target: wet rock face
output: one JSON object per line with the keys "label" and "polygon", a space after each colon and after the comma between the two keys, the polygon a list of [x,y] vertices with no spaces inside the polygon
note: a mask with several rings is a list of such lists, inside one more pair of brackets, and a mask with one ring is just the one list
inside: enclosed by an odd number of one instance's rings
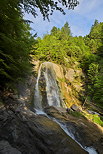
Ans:
{"label": "wet rock face", "polygon": [[[82,117],[74,117],[68,113],[64,111],[61,109],[53,107],[47,107],[49,108],[45,108],[45,112],[50,116],[57,119],[60,122],[65,125],[67,129],[74,137],[83,147],[94,147],[99,154],[103,154],[103,131],[95,124],[87,120],[86,118]],[[71,111],[74,112],[76,111]]]}
{"label": "wet rock face", "polygon": [[[39,66],[37,61],[37,65],[35,62],[36,66],[35,64],[35,71],[39,70],[41,67],[42,64],[42,67],[46,68],[48,73],[46,73],[45,68],[43,71],[43,68],[41,69],[45,75],[44,76],[43,78],[40,78],[40,81],[44,83],[44,85],[42,84],[38,84],[42,87],[45,87],[45,81],[44,79],[46,74],[47,81],[48,79],[52,81],[52,83],[51,88],[49,87],[51,90],[52,92],[53,90],[52,86],[53,87],[55,87],[56,83],[54,86],[53,84],[53,78],[55,78],[58,86],[59,88],[59,90],[58,91],[61,102],[60,105],[61,103],[63,107],[70,107],[75,101],[77,105],[78,104],[81,102],[78,100],[79,94],[79,92],[83,90],[83,87],[81,77],[83,74],[82,75],[82,70],[76,68],[77,63],[75,66],[75,69],[63,67],[60,65],[50,62],[45,62],[43,63]],[[43,103],[45,103],[47,98],[47,97],[45,93],[45,88],[43,88],[43,93],[41,90],[41,93],[43,97]],[[55,102],[56,102],[57,99],[54,101]],[[50,86],[50,81],[49,84]],[[55,95],[54,93],[53,96]],[[48,87],[48,85],[46,86]],[[56,103],[54,103],[56,104],[58,103]],[[39,74],[39,71],[38,72]],[[48,74],[50,75],[47,75]],[[51,79],[52,77],[52,80]]]}
{"label": "wet rock face", "polygon": [[58,124],[46,117],[42,115],[37,115],[26,108],[25,109],[23,108],[17,112],[17,108],[8,109],[7,111],[3,108],[1,109],[0,110],[0,154],[35,154],[76,154],[84,154],[88,153],[86,152],[75,142],[68,136],[67,136],[59,126]]}
{"label": "wet rock face", "polygon": [[41,64],[39,68],[38,75],[35,88],[34,101],[34,105],[36,109],[42,109],[47,106],[51,105],[56,106],[60,106],[61,104],[61,100],[59,88],[57,83],[55,73],[53,67],[53,63],[49,62],[45,62]]}
{"label": "wet rock face", "polygon": [[[43,71],[42,69],[41,74],[39,81],[39,90],[42,97],[42,101],[41,102],[42,106],[48,106],[48,103],[46,89],[46,82],[43,72]],[[35,96],[34,98],[34,103],[35,101]]]}

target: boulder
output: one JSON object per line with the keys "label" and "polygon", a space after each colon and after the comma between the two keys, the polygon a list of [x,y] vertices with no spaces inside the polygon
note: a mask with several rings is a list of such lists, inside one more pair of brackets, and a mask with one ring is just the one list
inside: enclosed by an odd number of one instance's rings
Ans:
{"label": "boulder", "polygon": [[88,113],[94,115],[92,114],[100,115],[100,114],[94,111],[88,110],[87,111]]}
{"label": "boulder", "polygon": [[74,104],[71,106],[71,109],[74,111],[80,112],[80,110],[79,106],[78,106]]}

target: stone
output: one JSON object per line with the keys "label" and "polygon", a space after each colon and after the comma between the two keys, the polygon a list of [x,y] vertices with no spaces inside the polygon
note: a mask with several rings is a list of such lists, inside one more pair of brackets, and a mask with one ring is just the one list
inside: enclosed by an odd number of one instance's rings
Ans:
{"label": "stone", "polygon": [[94,111],[88,110],[86,111],[90,114],[95,114],[100,115],[100,114]]}
{"label": "stone", "polygon": [[[49,118],[43,115],[35,115],[32,111],[32,115],[31,112],[27,109],[26,108],[25,113],[20,110],[20,113],[16,114],[13,112],[12,111],[8,113],[5,109],[3,112],[0,108],[0,116],[2,113],[3,117],[1,118],[0,125],[0,153],[3,154],[34,154],[32,153],[39,154],[65,154],[74,154],[76,151],[76,154],[87,154],[87,152],[83,149],[81,148],[79,144],[78,144],[70,137],[66,134],[56,122]],[[27,120],[22,120],[25,118]],[[6,117],[6,121],[5,119]]]}
{"label": "stone", "polygon": [[[18,98],[17,99],[20,104],[23,103],[21,104],[26,103],[24,104],[28,107],[30,107],[31,104],[29,103],[32,102],[32,101],[34,97],[34,88],[35,84],[36,80],[35,82],[35,78],[32,74],[31,76],[28,76],[26,77],[24,82],[20,82],[20,83],[16,85],[18,92]],[[15,97],[17,97],[16,94]]]}
{"label": "stone", "polygon": [[66,108],[67,113],[71,113],[73,110],[70,108]]}
{"label": "stone", "polygon": [[3,140],[1,141],[0,142],[0,154],[23,154],[15,148],[10,145],[8,141]]}
{"label": "stone", "polygon": [[92,146],[97,152],[97,153],[102,154],[103,154],[103,128],[102,128],[99,126],[90,121],[85,118],[81,116],[80,118],[72,116],[71,114],[67,114],[65,113],[63,114],[58,111],[60,110],[56,110],[56,109],[52,107],[50,110],[50,107],[49,107],[46,113],[53,118],[57,119],[60,122],[66,127],[66,131],[67,129],[71,135],[72,133],[72,135],[75,139],[78,142],[84,147],[88,147],[88,148]]}
{"label": "stone", "polygon": [[75,73],[74,69],[70,68],[66,71],[65,78],[71,82],[73,82],[75,78]]}
{"label": "stone", "polygon": [[74,104],[71,106],[71,109],[74,111],[80,112],[80,110],[78,106]]}

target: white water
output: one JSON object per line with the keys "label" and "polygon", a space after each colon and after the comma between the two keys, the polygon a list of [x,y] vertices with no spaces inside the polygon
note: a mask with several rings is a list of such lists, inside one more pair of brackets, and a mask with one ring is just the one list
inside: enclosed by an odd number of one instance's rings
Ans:
{"label": "white water", "polygon": [[54,118],[52,118],[46,114],[43,110],[42,103],[42,97],[39,90],[39,80],[41,76],[41,72],[43,68],[43,74],[46,84],[46,91],[48,103],[49,106],[55,106],[59,107],[61,106],[60,103],[59,89],[57,84],[55,76],[55,71],[54,73],[53,67],[51,62],[43,62],[45,63],[41,64],[39,69],[38,74],[37,80],[35,88],[35,92],[34,99],[35,97],[34,104],[36,112],[36,114],[43,115],[47,116],[50,120],[51,119],[57,123],[68,136],[69,136],[76,142],[85,150],[90,154],[97,154],[97,153],[94,148],[90,147],[84,147],[79,143],[76,141],[74,135],[70,132],[68,130],[65,124],[60,123],[59,121]]}
{"label": "white water", "polygon": [[41,115],[46,115],[48,117],[46,113],[45,112],[41,110],[35,109],[36,113],[36,114]]}
{"label": "white water", "polygon": [[54,121],[59,124],[59,125],[65,133],[69,136],[77,143],[82,147],[80,148],[82,148],[88,152],[90,154],[97,154],[97,153],[94,148],[90,147],[83,147],[75,138],[73,134],[69,132],[65,124],[63,124],[59,122],[55,119],[52,121]]}
{"label": "white water", "polygon": [[56,79],[54,69],[53,71],[53,66],[51,65],[54,65],[50,62],[45,62],[41,64],[38,72],[38,75],[35,88],[34,101],[34,105],[36,109],[43,110],[42,103],[42,96],[39,89],[39,82],[41,75],[41,71],[42,73],[42,77],[46,80],[44,80],[46,83],[46,92],[48,104],[47,105],[51,106],[55,106],[60,107],[60,99],[59,90]]}
{"label": "white water", "polygon": [[46,82],[46,88],[47,98],[49,106],[56,106],[60,107],[60,98],[58,86],[56,80],[55,73],[53,69],[52,63],[50,62],[46,62],[42,64],[45,65],[46,71],[45,69],[44,75]]}
{"label": "white water", "polygon": [[41,75],[41,71],[42,65],[41,63],[39,70],[38,71],[38,75],[35,87],[34,101],[35,102],[34,105],[36,109],[42,110],[42,102],[41,104],[42,96],[40,95],[39,86],[39,80]]}
{"label": "white water", "polygon": [[86,147],[85,150],[90,154],[97,154],[97,153],[94,148],[90,147]]}
{"label": "white water", "polygon": [[57,119],[53,118],[52,118],[45,113],[44,111],[36,110],[36,114],[41,115],[43,115],[57,123],[66,134],[73,139],[76,143],[80,145],[80,147],[86,151],[90,154],[98,154],[93,147],[83,147],[75,138],[73,134],[69,132],[65,124],[60,123]]}

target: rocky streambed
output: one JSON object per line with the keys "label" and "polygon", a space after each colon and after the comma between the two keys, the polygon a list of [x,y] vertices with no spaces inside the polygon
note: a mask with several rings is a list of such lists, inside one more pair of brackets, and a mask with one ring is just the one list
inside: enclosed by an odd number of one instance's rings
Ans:
{"label": "rocky streambed", "polygon": [[[101,127],[100,127],[89,120],[82,116],[78,117],[75,117],[70,114],[66,112],[66,109],[57,107],[52,107],[54,106],[45,108],[45,112],[51,117],[56,119],[66,131],[68,131],[72,138],[82,145],[82,147],[89,149],[87,148],[89,147],[93,147],[96,151],[97,153],[102,154],[103,154],[103,128]],[[95,154],[95,152],[92,152],[92,154]]]}
{"label": "rocky streambed", "polygon": [[99,154],[102,154],[103,143],[102,140],[102,133],[97,126],[90,122],[86,120],[78,119],[74,118],[64,111],[62,113],[61,109],[56,109],[55,107],[51,107],[45,108],[45,112],[47,113],[50,118],[49,118],[45,115],[39,115],[31,111],[25,107],[19,105],[15,105],[8,108],[9,109],[3,108],[5,107],[0,108],[0,154],[84,154],[88,153],[78,144],[70,137],[65,133],[58,123],[53,120],[52,118],[54,118],[61,123],[66,125],[67,129],[72,132],[73,136],[74,135],[78,142],[80,142],[82,146],[92,146],[96,149]]}
{"label": "rocky streambed", "polygon": [[77,143],[68,136],[66,134],[60,127],[57,123],[42,115],[37,115],[31,111],[24,107],[12,107],[6,110],[3,106],[1,109],[0,107],[0,154],[55,154],[63,154],[67,153],[74,154],[86,154],[87,152],[80,147]]}

